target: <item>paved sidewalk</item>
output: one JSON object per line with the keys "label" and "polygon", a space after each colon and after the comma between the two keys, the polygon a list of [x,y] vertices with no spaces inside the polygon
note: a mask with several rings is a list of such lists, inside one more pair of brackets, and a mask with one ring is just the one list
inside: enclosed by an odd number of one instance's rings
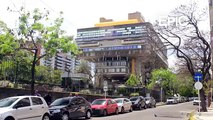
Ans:
{"label": "paved sidewalk", "polygon": [[212,102],[210,107],[208,108],[208,112],[201,112],[201,113],[199,116],[197,111],[195,114],[194,117],[195,120],[213,120],[213,102]]}
{"label": "paved sidewalk", "polygon": [[156,106],[161,106],[166,104],[163,102],[158,102],[157,101]]}

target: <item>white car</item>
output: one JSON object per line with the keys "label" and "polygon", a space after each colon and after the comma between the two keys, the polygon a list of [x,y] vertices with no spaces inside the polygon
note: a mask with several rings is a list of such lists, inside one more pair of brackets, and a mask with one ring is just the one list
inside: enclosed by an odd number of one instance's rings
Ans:
{"label": "white car", "polygon": [[169,104],[177,104],[178,102],[177,98],[175,97],[171,97],[167,99],[166,103]]}
{"label": "white car", "polygon": [[36,96],[14,96],[16,97],[11,97],[5,98],[0,100],[0,120],[49,120],[49,111],[48,106],[44,99],[42,97]]}
{"label": "white car", "polygon": [[127,111],[132,112],[133,108],[132,110],[132,103],[129,99],[125,98],[117,98],[115,99],[114,99],[117,103],[119,110],[120,113],[123,113]]}
{"label": "white car", "polygon": [[200,101],[201,102],[198,98],[199,97],[195,97],[193,101],[193,105],[199,105]]}

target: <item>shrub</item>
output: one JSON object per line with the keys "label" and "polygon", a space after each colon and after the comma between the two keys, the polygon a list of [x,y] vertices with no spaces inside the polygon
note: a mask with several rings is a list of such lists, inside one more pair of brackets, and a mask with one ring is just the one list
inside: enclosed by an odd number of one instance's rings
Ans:
{"label": "shrub", "polygon": [[134,96],[139,96],[139,93],[131,93],[130,95],[131,97]]}

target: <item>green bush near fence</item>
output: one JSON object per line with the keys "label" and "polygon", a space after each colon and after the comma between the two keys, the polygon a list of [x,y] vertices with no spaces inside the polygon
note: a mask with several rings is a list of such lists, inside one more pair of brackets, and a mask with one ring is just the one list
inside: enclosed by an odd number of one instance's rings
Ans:
{"label": "green bush near fence", "polygon": [[139,96],[139,93],[131,93],[130,95],[131,97],[135,96]]}

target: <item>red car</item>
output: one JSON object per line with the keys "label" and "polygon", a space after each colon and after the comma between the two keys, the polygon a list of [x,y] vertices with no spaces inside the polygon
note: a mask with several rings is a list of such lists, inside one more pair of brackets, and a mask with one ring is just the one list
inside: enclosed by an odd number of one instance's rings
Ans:
{"label": "red car", "polygon": [[117,103],[113,100],[111,99],[97,99],[92,102],[92,107],[91,105],[93,112],[93,114],[96,115],[101,115],[105,116],[109,114],[114,114],[112,113],[118,114],[118,112],[119,112]]}

